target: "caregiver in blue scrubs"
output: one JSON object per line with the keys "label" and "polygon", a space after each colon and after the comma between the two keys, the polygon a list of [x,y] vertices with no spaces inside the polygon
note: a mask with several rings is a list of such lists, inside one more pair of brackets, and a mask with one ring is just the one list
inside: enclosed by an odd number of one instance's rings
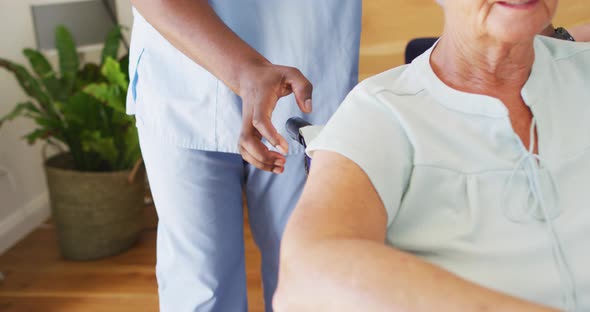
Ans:
{"label": "caregiver in blue scrubs", "polygon": [[210,311],[231,312],[247,310],[243,225],[243,191],[247,200],[250,226],[262,256],[262,270],[266,308],[269,312],[277,281],[279,245],[285,224],[300,194],[305,178],[303,148],[286,140],[285,121],[292,116],[303,116],[312,123],[324,124],[357,81],[361,15],[361,0],[239,0],[175,0],[161,1],[133,0],[135,18],[132,35],[130,71],[131,82],[127,104],[128,113],[136,115],[142,150],[159,219],[157,246],[157,273],[161,311]]}

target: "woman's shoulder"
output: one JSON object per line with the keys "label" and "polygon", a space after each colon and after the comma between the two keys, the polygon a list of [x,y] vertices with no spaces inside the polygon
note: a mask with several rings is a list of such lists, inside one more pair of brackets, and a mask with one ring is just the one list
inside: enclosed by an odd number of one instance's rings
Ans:
{"label": "woman's shoulder", "polygon": [[590,42],[575,42],[564,40],[562,40],[544,36],[537,36],[535,40],[535,50],[543,49],[548,51],[549,55],[554,61],[573,62],[573,63],[586,64],[590,67]]}
{"label": "woman's shoulder", "polygon": [[409,64],[396,67],[375,75],[364,80],[355,88],[355,92],[364,92],[376,96],[382,93],[390,93],[395,95],[406,96],[415,95],[421,92],[424,88],[419,79],[415,79],[413,64]]}
{"label": "woman's shoulder", "polygon": [[562,96],[568,95],[572,97],[571,101],[572,105],[578,106],[580,102],[579,98],[587,98],[590,94],[590,90],[588,87],[588,80],[590,76],[590,43],[582,42],[574,42],[538,36],[535,41],[535,63],[533,66],[533,74],[538,82],[534,86],[539,93],[549,85],[553,86],[555,90],[559,90]]}
{"label": "woman's shoulder", "polygon": [[424,80],[413,64],[409,64],[396,67],[383,72],[368,78],[360,82],[350,93],[345,102],[354,102],[364,107],[373,106],[380,110],[393,111],[399,113],[411,107],[421,106],[420,103],[424,101],[425,97],[417,96],[425,90]]}

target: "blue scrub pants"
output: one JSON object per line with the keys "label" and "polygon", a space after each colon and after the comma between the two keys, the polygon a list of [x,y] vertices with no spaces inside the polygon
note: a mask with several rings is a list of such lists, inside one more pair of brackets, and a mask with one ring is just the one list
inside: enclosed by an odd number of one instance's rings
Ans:
{"label": "blue scrub pants", "polygon": [[272,297],[277,285],[277,279],[280,241],[288,218],[299,197],[306,178],[303,163],[304,154],[289,155],[283,175],[276,175],[259,170],[243,161],[240,155],[183,148],[162,142],[140,130],[140,143],[154,201],[159,219],[157,242],[157,259],[156,272],[159,290],[160,308],[161,312],[236,312],[247,311],[246,281],[244,255],[243,212],[242,189],[245,193],[248,204],[249,220],[254,239],[261,252],[263,283],[266,311],[272,311]]}

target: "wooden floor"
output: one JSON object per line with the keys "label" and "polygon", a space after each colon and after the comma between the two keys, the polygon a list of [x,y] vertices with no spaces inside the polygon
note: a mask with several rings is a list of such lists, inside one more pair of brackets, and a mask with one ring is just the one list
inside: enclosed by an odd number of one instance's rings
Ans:
{"label": "wooden floor", "polygon": [[[0,282],[0,311],[5,312],[137,312],[157,311],[156,281],[154,276],[155,256],[155,222],[153,213],[147,212],[147,226],[137,246],[125,254],[100,261],[83,263],[61,261],[58,254],[54,229],[50,225],[41,227],[16,246],[0,257],[0,271],[4,273],[4,280]],[[438,36],[442,28],[442,13],[432,0],[364,0],[364,10],[360,76],[364,78],[401,64],[406,42],[411,38],[423,36]],[[246,250],[250,311],[263,311],[259,278],[259,256],[247,228],[246,233]],[[555,25],[571,26],[590,21],[590,0],[560,0],[561,6],[555,21]]]}
{"label": "wooden floor", "polygon": [[53,225],[45,224],[16,246],[0,257],[0,269],[4,275],[4,280],[0,284],[0,311],[13,312],[58,311],[70,312],[129,311],[157,311],[156,281],[154,276],[155,256],[155,232],[151,224],[147,226],[137,246],[122,255],[94,262],[69,262],[61,260],[57,250],[56,235]]}
{"label": "wooden floor", "polygon": [[[158,311],[158,302],[156,280],[154,270],[155,265],[156,219],[154,209],[147,206],[145,215],[146,221],[145,229],[138,244],[128,252],[104,260],[88,262],[70,262],[62,260],[58,253],[55,229],[50,223],[44,225],[0,257],[0,271],[5,277],[0,283],[0,312],[143,312]],[[250,311],[263,312],[262,290],[259,275],[260,258],[247,226],[245,236],[246,245],[248,286]]]}

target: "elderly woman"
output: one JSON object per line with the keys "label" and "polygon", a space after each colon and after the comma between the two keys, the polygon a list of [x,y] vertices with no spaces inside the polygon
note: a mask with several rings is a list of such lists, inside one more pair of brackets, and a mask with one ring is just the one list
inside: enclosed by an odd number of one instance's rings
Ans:
{"label": "elderly woman", "polygon": [[277,311],[548,311],[559,309],[571,311],[590,311],[590,211],[587,198],[590,167],[590,45],[535,36],[549,24],[557,8],[557,0],[447,0],[444,8],[446,20],[444,32],[436,46],[408,65],[391,70],[361,83],[348,97],[309,150],[314,159],[307,185],[286,229],[282,247],[279,289],[273,300]]}

